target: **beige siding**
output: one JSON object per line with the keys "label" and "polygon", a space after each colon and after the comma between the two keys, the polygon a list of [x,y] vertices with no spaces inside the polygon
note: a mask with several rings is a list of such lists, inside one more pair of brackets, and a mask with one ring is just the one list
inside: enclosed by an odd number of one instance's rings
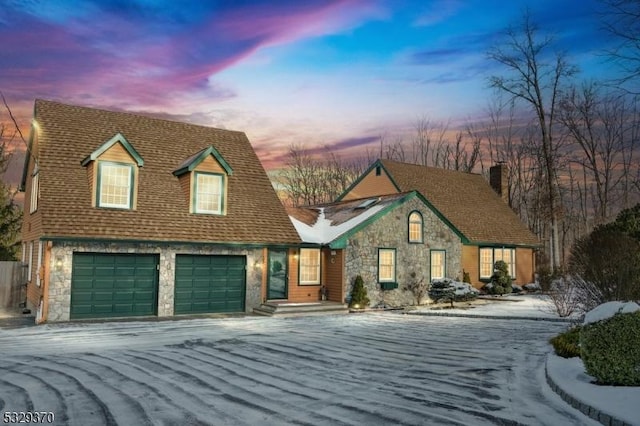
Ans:
{"label": "beige siding", "polygon": [[334,255],[331,254],[332,250],[328,249],[323,249],[322,264],[322,283],[327,287],[328,293],[328,300],[343,303],[343,298],[344,290],[343,286],[344,276],[344,250],[333,250]]}
{"label": "beige siding", "polygon": [[191,213],[193,212],[191,196],[192,183],[192,173],[186,173],[178,177],[179,183],[184,196],[185,204],[185,208]]}
{"label": "beige siding", "polygon": [[98,159],[102,160],[119,162],[126,163],[135,163],[135,161],[127,151],[122,145],[121,143],[115,143],[106,151],[100,155]]}
{"label": "beige siding", "polygon": [[464,271],[469,273],[472,285],[477,288],[481,288],[484,284],[479,279],[479,248],[476,246],[471,246],[463,245],[462,250],[462,266]]}
{"label": "beige siding", "polygon": [[376,177],[376,168],[375,167],[342,198],[343,201],[368,197],[391,194],[400,192],[395,187],[389,177],[383,169],[381,169],[381,175]]}
{"label": "beige siding", "polygon": [[535,263],[533,249],[529,248],[516,248],[516,283],[522,285],[534,282]]}
{"label": "beige siding", "polygon": [[226,176],[226,172],[224,169],[212,155],[208,155],[194,170],[204,172],[211,172],[225,174]]}

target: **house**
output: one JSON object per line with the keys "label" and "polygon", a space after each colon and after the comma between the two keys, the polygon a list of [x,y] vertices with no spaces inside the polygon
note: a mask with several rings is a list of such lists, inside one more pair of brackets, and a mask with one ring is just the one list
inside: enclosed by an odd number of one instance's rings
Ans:
{"label": "house", "polygon": [[25,194],[25,212],[22,231],[23,260],[28,266],[28,305],[37,311],[37,321],[61,321],[84,318],[150,316],[168,316],[193,313],[250,312],[267,298],[265,268],[268,260],[297,250],[300,240],[257,157],[244,133],[153,118],[129,113],[108,111],[36,99],[29,146],[21,186]]}
{"label": "house", "polygon": [[309,246],[300,249],[300,258],[308,259],[300,262],[300,283],[324,288],[329,301],[342,302],[349,300],[354,279],[358,275],[362,275],[372,306],[382,302],[391,305],[406,305],[414,302],[412,293],[406,290],[406,285],[412,281],[427,281],[448,277],[461,277],[462,236],[449,221],[445,218],[416,190],[376,195],[307,207],[287,208],[289,215],[303,242]]}
{"label": "house", "polygon": [[[490,169],[490,184],[480,175],[398,162],[389,160],[377,160],[339,197],[339,201],[346,201],[416,191],[423,197],[424,202],[441,221],[448,224],[450,228],[460,239],[461,269],[469,274],[473,285],[478,288],[488,282],[493,272],[493,266],[496,261],[503,260],[508,264],[511,276],[516,284],[525,284],[534,281],[535,261],[534,251],[541,246],[538,238],[531,233],[507,204],[507,173],[506,166],[499,164]],[[412,218],[407,215],[396,229],[399,234],[406,233],[406,223],[411,223]],[[424,255],[413,262],[428,264],[431,257]],[[450,278],[462,278],[462,272],[448,271]],[[425,237],[424,244],[430,244],[430,240]],[[380,244],[372,240],[373,245]]]}

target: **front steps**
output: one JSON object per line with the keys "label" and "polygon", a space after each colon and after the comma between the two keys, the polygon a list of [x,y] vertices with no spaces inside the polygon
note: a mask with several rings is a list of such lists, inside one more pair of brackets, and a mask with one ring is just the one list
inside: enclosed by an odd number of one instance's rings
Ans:
{"label": "front steps", "polygon": [[285,316],[299,316],[316,315],[339,314],[344,314],[349,312],[347,305],[336,302],[324,301],[301,303],[296,303],[284,301],[267,301],[257,308],[252,309],[254,313],[259,315],[284,317]]}

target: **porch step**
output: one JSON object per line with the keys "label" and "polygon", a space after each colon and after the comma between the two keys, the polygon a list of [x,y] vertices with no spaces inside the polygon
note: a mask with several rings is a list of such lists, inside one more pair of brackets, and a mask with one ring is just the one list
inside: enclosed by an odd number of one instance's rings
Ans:
{"label": "porch step", "polygon": [[288,316],[317,315],[330,314],[344,314],[349,312],[348,306],[337,302],[321,301],[317,302],[301,303],[277,302],[269,302],[263,303],[260,307],[252,309],[255,314],[267,316],[279,316],[277,317]]}

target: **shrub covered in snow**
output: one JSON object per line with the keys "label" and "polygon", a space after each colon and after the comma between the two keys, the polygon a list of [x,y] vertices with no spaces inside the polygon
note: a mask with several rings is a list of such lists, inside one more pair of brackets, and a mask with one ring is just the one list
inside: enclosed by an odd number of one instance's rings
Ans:
{"label": "shrub covered in snow", "polygon": [[581,326],[576,326],[550,339],[550,342],[554,348],[555,353],[559,356],[566,358],[580,357],[580,345],[579,345]]}
{"label": "shrub covered in snow", "polygon": [[599,384],[607,385],[640,386],[640,308],[636,303],[622,304],[618,302],[608,302],[589,312],[585,317],[585,323],[580,335],[581,357],[584,363],[587,373],[595,377]]}
{"label": "shrub covered in snow", "polygon": [[475,299],[479,293],[477,289],[476,289],[468,283],[453,280],[445,278],[446,279],[433,281],[429,291],[429,297],[435,302],[448,302],[453,303],[453,301],[466,301]]}
{"label": "shrub covered in snow", "polygon": [[511,285],[512,289],[512,292],[515,294],[523,292],[523,287],[517,284],[513,284]]}
{"label": "shrub covered in snow", "polygon": [[528,292],[537,292],[541,291],[541,286],[537,283],[528,283],[523,286],[524,290],[525,290]]}

